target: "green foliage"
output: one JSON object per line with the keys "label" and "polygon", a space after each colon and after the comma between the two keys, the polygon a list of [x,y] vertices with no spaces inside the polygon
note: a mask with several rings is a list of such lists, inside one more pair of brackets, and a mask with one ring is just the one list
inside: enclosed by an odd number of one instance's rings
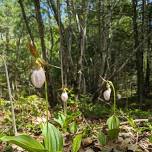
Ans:
{"label": "green foliage", "polygon": [[78,126],[76,122],[75,121],[71,123],[69,127],[69,131],[74,134],[74,132],[75,134],[78,129]]}
{"label": "green foliage", "polygon": [[57,120],[55,117],[54,120],[54,121],[60,125],[62,129],[63,128],[67,128],[67,122],[66,117],[63,113],[59,113],[58,116]]}
{"label": "green foliage", "polygon": [[108,128],[108,135],[110,139],[116,139],[118,137],[119,131],[120,122],[117,116],[113,115],[109,118],[108,118],[107,122]]}
{"label": "green foliage", "polygon": [[42,133],[44,137],[44,143],[47,150],[48,148],[48,152],[62,152],[63,150],[63,138],[61,134],[57,128],[53,125],[49,123],[47,127],[47,125],[46,123],[43,127]]}
{"label": "green foliage", "polygon": [[[137,119],[142,118],[146,118],[150,116],[151,114],[152,116],[152,111],[148,110],[134,109],[132,109],[128,111],[128,115],[132,116],[134,119],[139,118]],[[146,101],[145,100],[145,102],[146,102]]]}
{"label": "green foliage", "polygon": [[73,90],[68,90],[68,95],[69,97],[67,103],[68,101],[68,105],[77,104],[78,103],[76,97],[76,96]]}
{"label": "green foliage", "polygon": [[119,128],[120,122],[117,116],[113,115],[109,118],[108,117],[107,123],[109,131],[110,130],[114,129],[118,129]]}
{"label": "green foliage", "polygon": [[128,117],[127,119],[129,123],[131,126],[132,127],[135,129],[137,128],[137,125],[133,119],[134,118]]}
{"label": "green foliage", "polygon": [[75,136],[73,140],[72,147],[72,152],[78,152],[79,148],[80,149],[82,138],[82,134],[79,134]]}
{"label": "green foliage", "polygon": [[[40,132],[40,128],[38,124],[43,122],[43,118],[45,117],[45,111],[44,113],[45,105],[45,100],[35,95],[31,95],[33,96],[23,97],[21,97],[16,101],[14,103],[17,125],[18,130],[26,132],[30,131],[31,132],[35,134],[39,134]],[[8,126],[11,126],[11,118],[10,105],[9,101],[4,100],[0,100],[1,101],[0,104],[2,108],[3,106],[4,119],[2,120],[2,124],[4,124]],[[13,129],[9,128],[8,129],[10,130],[6,130],[7,134]]]}
{"label": "green foliage", "polygon": [[5,100],[0,98],[0,106],[4,109],[3,107],[5,106],[6,102]]}
{"label": "green foliage", "polygon": [[[44,24],[44,39],[47,51],[41,51],[41,42],[43,43],[38,31],[40,27],[35,17],[36,13],[32,0],[25,0],[23,3],[30,29],[33,36],[38,51],[42,56],[47,58],[47,63],[59,66],[62,62],[63,66],[64,80],[66,85],[73,88],[69,93],[67,115],[57,111],[58,115],[54,120],[60,127],[63,132],[69,132],[75,135],[81,128],[77,121],[82,112],[85,117],[98,118],[107,118],[112,109],[100,102],[92,102],[92,96],[96,95],[101,96],[100,87],[100,82],[98,78],[100,74],[110,78],[112,73],[112,79],[118,83],[122,80],[121,86],[124,85],[126,80],[131,86],[132,78],[136,73],[135,62],[136,55],[132,55],[134,43],[132,24],[132,17],[133,19],[131,0],[125,0],[116,2],[105,0],[102,6],[98,5],[98,1],[73,1],[72,5],[70,4],[65,5],[65,1],[60,1],[61,8],[60,12],[49,13],[54,10],[44,1],[40,1],[42,19]],[[39,90],[34,89],[29,79],[34,60],[27,48],[27,43],[30,42],[25,23],[23,19],[20,7],[15,0],[2,0],[0,3],[1,7],[0,14],[0,33],[1,37],[0,42],[0,49],[6,56],[9,71],[9,75],[12,86],[11,87],[14,99],[17,99],[14,104],[17,121],[17,128],[19,132],[28,132],[40,135],[41,132],[39,124],[47,120],[45,119],[46,113],[45,100],[36,96],[25,96],[36,93],[43,97],[43,88]],[[21,135],[16,137],[0,136],[1,140],[17,144],[27,150],[33,148],[31,152],[46,148],[49,152],[63,151],[63,139],[58,129],[51,124],[48,124],[48,130],[46,123],[43,127],[44,142],[45,146],[42,145],[29,136]],[[117,138],[119,131],[119,127],[120,123],[118,118],[115,114],[116,107],[115,92],[113,84],[109,81],[112,84],[114,96],[114,114],[107,121],[108,129],[108,133],[99,132],[98,138],[100,143],[104,146],[109,140]],[[1,125],[5,125],[4,130],[7,134],[11,134],[12,127],[10,127],[12,123],[10,102],[0,99],[0,110],[4,116]],[[48,72],[52,81],[47,83],[53,88],[52,94],[56,95],[55,91],[61,87],[61,69],[48,66]],[[131,110],[127,119],[130,125],[139,133],[140,129],[134,121],[135,117],[148,117],[152,112],[138,110]],[[3,67],[0,60],[0,88],[2,88],[2,97],[7,98],[6,89],[6,79],[4,74]],[[82,135],[79,134],[74,137],[72,148],[74,152],[78,151],[81,145]],[[141,46],[142,50],[147,53],[144,59],[146,62],[151,59],[148,48],[148,39]],[[142,10],[137,9],[137,23],[140,32],[141,28]],[[145,16],[151,16],[150,12],[152,8],[151,5],[145,8]],[[92,133],[92,129],[89,125],[83,124],[88,135]],[[129,88],[122,93],[122,96],[125,96],[126,92],[131,94],[133,89]],[[129,63],[123,68],[123,74],[118,69],[127,62]],[[61,18],[62,23],[58,24],[57,18]],[[139,42],[142,41],[142,36],[139,32]],[[146,31],[148,31],[148,24],[145,22]],[[79,96],[79,101],[76,97],[74,90]],[[86,34],[82,35],[84,29],[87,29]],[[152,130],[150,123],[147,129]],[[62,15],[54,18],[53,14],[58,15]],[[58,6],[55,0],[54,7]],[[63,29],[58,29],[60,24]],[[81,92],[89,94],[81,95]],[[60,49],[63,50],[63,54],[61,54]],[[80,25],[80,31],[78,30]],[[82,80],[79,80],[80,76]],[[115,75],[117,75],[115,80]]]}
{"label": "green foliage", "polygon": [[58,114],[58,118],[54,118],[54,121],[60,125],[60,126],[63,130],[63,131],[67,132],[65,131],[72,130],[70,131],[75,132],[77,128],[76,125],[76,118],[80,116],[81,114],[79,111],[75,113],[71,113],[71,112],[66,115],[60,112]]}
{"label": "green foliage", "polygon": [[42,131],[42,135],[44,136],[44,146],[36,140],[31,137],[27,135],[9,136],[0,136],[0,141],[7,142],[12,143],[10,144],[15,144],[20,147],[30,152],[62,152],[63,148],[63,138],[61,134],[58,129],[54,126],[52,124],[48,123],[49,124],[44,124]]}
{"label": "green foliage", "polygon": [[18,136],[4,136],[0,138],[1,141],[8,142],[12,144],[15,144],[30,152],[35,152],[35,151],[39,152],[43,152],[48,151],[44,149],[44,146],[37,141],[31,137],[26,135],[20,135]]}
{"label": "green foliage", "polygon": [[98,135],[98,139],[100,144],[104,146],[105,144],[106,146],[107,141],[107,137],[101,130]]}
{"label": "green foliage", "polygon": [[108,136],[110,140],[113,140],[118,138],[119,133],[119,129],[110,129],[112,130],[108,130]]}
{"label": "green foliage", "polygon": [[8,144],[8,146],[7,144],[3,151],[4,152],[13,152],[13,150],[12,146]]}
{"label": "green foliage", "polygon": [[83,101],[82,100],[79,104],[80,109],[85,117],[92,117],[103,118],[108,117],[109,113],[109,111],[112,109],[108,109],[110,108],[100,103],[90,103]]}
{"label": "green foliage", "polygon": [[149,140],[152,144],[152,136],[151,137],[150,135]]}

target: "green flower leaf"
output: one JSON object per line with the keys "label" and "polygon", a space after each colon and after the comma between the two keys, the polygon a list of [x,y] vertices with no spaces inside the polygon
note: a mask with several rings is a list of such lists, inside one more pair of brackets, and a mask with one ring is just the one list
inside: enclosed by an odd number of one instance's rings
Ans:
{"label": "green flower leaf", "polygon": [[53,125],[49,123],[48,122],[48,127],[46,123],[43,128],[42,133],[45,138],[44,137],[44,141],[46,149],[48,149],[48,152],[59,152],[63,151],[63,138],[61,134],[57,128]]}
{"label": "green flower leaf", "polygon": [[10,142],[8,143],[14,144],[30,152],[47,152],[47,151],[42,144],[37,141],[31,137],[27,135],[20,135],[18,136],[4,136],[0,137],[0,140],[6,142]]}
{"label": "green flower leaf", "polygon": [[82,138],[82,134],[78,134],[78,136],[77,134],[73,140],[72,148],[72,152],[78,152],[79,148],[80,149]]}
{"label": "green flower leaf", "polygon": [[106,145],[107,141],[107,138],[105,134],[101,131],[100,131],[98,135],[98,139],[101,145]]}
{"label": "green flower leaf", "polygon": [[111,130],[115,129],[119,129],[120,123],[120,122],[117,116],[113,115],[107,120],[108,129]]}

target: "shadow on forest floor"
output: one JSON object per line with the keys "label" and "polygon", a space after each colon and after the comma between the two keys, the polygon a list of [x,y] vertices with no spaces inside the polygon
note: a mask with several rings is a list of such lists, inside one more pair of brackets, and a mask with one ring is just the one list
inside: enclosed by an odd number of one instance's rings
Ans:
{"label": "shadow on forest floor", "polygon": [[152,95],[151,95],[147,97],[146,97],[142,103],[139,103],[137,99],[137,96],[133,96],[128,98],[122,98],[122,99],[117,101],[117,104],[119,108],[122,108],[127,109],[125,108],[132,109],[136,109],[147,110],[152,109]]}

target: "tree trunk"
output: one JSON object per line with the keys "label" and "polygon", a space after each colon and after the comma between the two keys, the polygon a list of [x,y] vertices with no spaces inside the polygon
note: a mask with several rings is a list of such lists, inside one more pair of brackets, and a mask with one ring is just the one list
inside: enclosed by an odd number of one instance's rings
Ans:
{"label": "tree trunk", "polygon": [[31,31],[28,21],[26,15],[24,7],[23,2],[24,1],[20,0],[18,2],[20,5],[22,13],[23,18],[25,22],[27,30],[31,40],[32,40],[32,41],[34,45],[34,38]]}
{"label": "tree trunk", "polygon": [[68,79],[72,79],[69,77],[68,76],[68,70],[70,65],[68,64],[70,64],[69,59],[69,55],[67,50],[68,50],[67,44],[66,35],[65,29],[61,19],[60,4],[60,0],[57,0],[55,4],[55,1],[53,0],[47,0],[48,4],[48,5],[53,12],[54,16],[55,19],[59,28],[60,40],[60,55],[61,71],[61,76],[62,88],[67,87],[68,85]]}
{"label": "tree trunk", "polygon": [[83,1],[81,4],[81,9],[82,9],[81,11],[83,12],[83,16],[80,17],[75,6],[74,1],[72,1],[73,13],[75,17],[77,28],[78,26],[78,33],[79,31],[78,37],[78,41],[80,52],[79,57],[78,55],[77,72],[77,85],[78,83],[77,90],[77,96],[78,98],[80,94],[84,92],[82,91],[85,90],[86,86],[83,85],[86,85],[85,80],[85,78],[84,63],[86,44],[86,33],[88,12],[89,11],[88,8],[88,2]]}
{"label": "tree trunk", "polygon": [[[141,47],[136,53],[136,60],[137,76],[137,90],[138,100],[141,104],[143,100],[143,76],[144,78],[143,73],[143,48]],[[138,31],[137,18],[137,0],[132,0],[133,14],[133,22],[134,38],[134,49],[136,49],[138,47],[139,43]]]}
{"label": "tree trunk", "polygon": [[[151,61],[150,63],[151,48],[151,37],[148,37],[147,42],[147,48],[146,61],[147,59],[146,63],[146,67],[145,80],[144,86],[145,90],[144,88],[144,94],[146,98],[150,92],[150,72],[151,70],[150,65]],[[146,22],[147,32],[147,36],[151,31],[150,23],[151,21],[151,16],[149,12],[148,13],[147,15],[146,13]]]}
{"label": "tree trunk", "polygon": [[[47,56],[45,43],[44,34],[44,26],[40,10],[40,0],[34,1],[36,0],[32,1],[34,2],[36,17],[38,25],[38,29],[40,38],[42,51],[43,59],[46,61],[48,61],[48,57]],[[48,67],[45,67],[46,74],[46,78],[48,85],[48,89],[47,87],[48,93],[48,101],[51,106],[54,106],[56,103],[54,92],[54,90],[52,84],[52,80],[50,72]]]}

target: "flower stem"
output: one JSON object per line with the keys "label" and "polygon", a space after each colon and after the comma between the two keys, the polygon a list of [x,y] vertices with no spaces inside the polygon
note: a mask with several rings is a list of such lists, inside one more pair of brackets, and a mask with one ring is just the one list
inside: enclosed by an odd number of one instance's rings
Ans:
{"label": "flower stem", "polygon": [[67,101],[65,101],[64,103],[63,101],[64,110],[64,114],[66,117],[67,113]]}
{"label": "flower stem", "polygon": [[114,97],[114,101],[113,110],[114,115],[116,111],[116,95],[115,88],[112,82],[111,81],[107,81],[112,88]]}
{"label": "flower stem", "polygon": [[49,109],[48,100],[48,85],[46,79],[45,82],[45,92],[46,106],[46,114],[47,128],[47,135],[48,133],[48,122],[49,116],[49,112],[48,107]]}

